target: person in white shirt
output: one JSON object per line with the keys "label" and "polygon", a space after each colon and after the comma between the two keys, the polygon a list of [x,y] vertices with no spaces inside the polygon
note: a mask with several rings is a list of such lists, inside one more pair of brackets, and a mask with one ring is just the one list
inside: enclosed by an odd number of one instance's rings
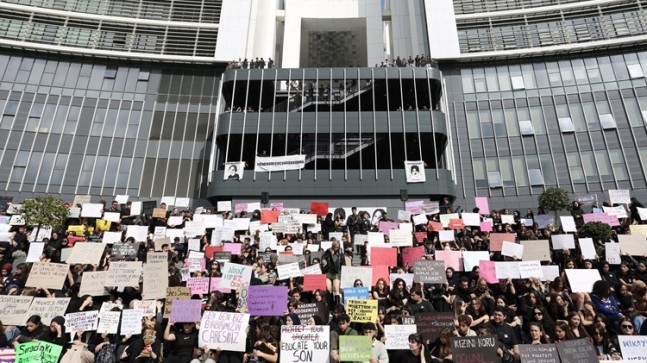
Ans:
{"label": "person in white shirt", "polygon": [[363,334],[366,336],[370,336],[372,340],[372,352],[370,361],[364,363],[389,363],[389,357],[385,345],[380,341],[376,339],[377,331],[377,326],[373,323],[366,323],[363,327]]}

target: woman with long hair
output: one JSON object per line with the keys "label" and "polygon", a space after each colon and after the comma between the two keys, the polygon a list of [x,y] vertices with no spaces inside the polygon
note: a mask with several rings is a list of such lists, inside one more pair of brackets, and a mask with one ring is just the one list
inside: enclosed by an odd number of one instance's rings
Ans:
{"label": "woman with long hair", "polygon": [[554,336],[550,335],[555,331],[555,324],[549,314],[547,314],[546,309],[542,306],[538,306],[533,309],[533,314],[530,319],[530,323],[535,322],[540,324],[543,326],[543,330],[554,340]]}
{"label": "woman with long hair", "polygon": [[527,344],[547,344],[551,341],[548,336],[545,332],[543,327],[541,323],[537,322],[533,322],[529,324]]}
{"label": "woman with long hair", "polygon": [[606,329],[600,324],[597,324],[593,326],[591,333],[592,342],[596,351],[599,360],[618,360],[623,359],[621,355],[613,345],[608,336]]}
{"label": "woman with long hair", "polygon": [[382,300],[387,298],[389,293],[389,287],[384,278],[379,278],[376,282],[376,283],[372,290],[371,294],[374,300]]}
{"label": "woman with long hair", "polygon": [[276,341],[272,334],[271,327],[268,323],[263,322],[256,326],[256,342],[254,343],[251,356],[257,358],[258,362],[263,363],[275,363],[278,359],[278,353]]}
{"label": "woman with long hair", "polygon": [[555,339],[555,342],[561,342],[569,340],[573,340],[574,338],[569,325],[566,321],[562,320],[559,320],[555,325],[554,335]]}
{"label": "woman with long hair", "polygon": [[568,315],[567,319],[570,329],[574,339],[589,337],[588,333],[581,323],[581,318],[578,312],[572,312]]}
{"label": "woman with long hair", "polygon": [[321,263],[322,270],[327,276],[326,285],[328,292],[331,293],[336,304],[340,303],[340,284],[342,268],[346,263],[344,255],[341,249],[340,242],[334,241],[329,249],[324,252]]}

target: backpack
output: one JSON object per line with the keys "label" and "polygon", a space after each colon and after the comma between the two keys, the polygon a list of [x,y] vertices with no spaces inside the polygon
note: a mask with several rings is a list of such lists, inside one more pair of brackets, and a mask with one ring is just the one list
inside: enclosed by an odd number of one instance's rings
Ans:
{"label": "backpack", "polygon": [[116,345],[111,343],[103,347],[97,354],[95,358],[95,363],[114,363],[118,362],[116,354]]}

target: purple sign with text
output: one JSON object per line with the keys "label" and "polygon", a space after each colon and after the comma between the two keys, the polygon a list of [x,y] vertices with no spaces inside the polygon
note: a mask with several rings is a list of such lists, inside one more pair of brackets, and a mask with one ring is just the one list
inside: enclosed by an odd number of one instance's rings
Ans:
{"label": "purple sign with text", "polygon": [[170,320],[172,323],[193,322],[199,322],[201,319],[201,310],[202,300],[174,300],[171,309]]}
{"label": "purple sign with text", "polygon": [[284,286],[249,286],[247,303],[248,303],[249,314],[259,316],[272,316],[283,315],[287,309],[288,293],[288,288]]}

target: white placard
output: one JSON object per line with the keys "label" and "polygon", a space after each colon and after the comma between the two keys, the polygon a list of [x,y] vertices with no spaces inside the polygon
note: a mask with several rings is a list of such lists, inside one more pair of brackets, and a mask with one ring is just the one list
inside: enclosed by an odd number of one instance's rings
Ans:
{"label": "white placard", "polygon": [[133,216],[138,216],[142,214],[143,204],[143,202],[141,201],[133,201],[132,203],[131,201],[130,215]]}
{"label": "white placard", "polygon": [[[200,328],[199,341],[199,346],[202,347],[206,346],[212,350],[221,349],[226,351],[245,352],[246,344],[246,330],[248,329],[250,314],[245,314],[211,311],[205,311],[202,317]],[[218,337],[226,336],[230,338],[224,339]]]}
{"label": "white placard", "polygon": [[569,234],[553,234],[551,237],[553,250],[566,249],[575,249],[574,235]]}
{"label": "white placard", "polygon": [[68,209],[68,218],[72,219],[76,219],[80,217],[81,209],[82,208],[76,207],[72,207]]}
{"label": "white placard", "polygon": [[104,231],[103,233],[103,237],[102,242],[105,244],[109,244],[120,243],[122,238],[122,232],[114,232]]}
{"label": "white placard", "polygon": [[94,218],[100,218],[102,217],[104,205],[100,203],[86,203],[82,205],[81,217]]}
{"label": "white placard", "polygon": [[404,210],[398,210],[398,220],[405,221],[409,221],[411,218],[411,212]]}
{"label": "white placard", "polygon": [[183,222],[183,217],[181,216],[169,216],[167,223],[168,226],[173,227],[181,225]]}
{"label": "white placard", "polygon": [[231,211],[232,209],[232,202],[230,201],[218,201],[217,204],[217,211],[220,212],[224,212]]}
{"label": "white placard", "polygon": [[596,269],[564,269],[567,276],[572,292],[585,292],[590,293],[592,289],[594,282],[601,280],[600,272]]}
{"label": "white placard", "polygon": [[190,198],[183,198],[177,197],[175,201],[175,207],[184,208],[188,208],[190,203]]}
{"label": "white placard", "polygon": [[644,349],[647,345],[647,336],[637,335],[630,336],[628,335],[618,335],[618,340],[622,355],[623,360],[639,362],[640,361],[647,362],[647,350]]}
{"label": "white placard", "polygon": [[302,276],[302,272],[299,268],[298,262],[293,262],[295,263],[290,263],[281,265],[277,265],[276,267],[278,274],[278,278],[281,280]]}
{"label": "white placard", "polygon": [[75,332],[79,330],[84,331],[89,331],[96,330],[97,326],[99,310],[94,310],[92,311],[87,311],[71,313],[65,315],[65,327],[68,332]]}
{"label": "white placard", "polygon": [[223,225],[223,217],[220,215],[213,214],[211,215],[203,215],[203,224],[204,228],[213,228],[222,227]]}
{"label": "white placard", "polygon": [[488,251],[464,251],[462,252],[464,267],[464,271],[472,271],[474,267],[478,267],[481,260],[488,261],[490,260],[490,256]]}
{"label": "white placard", "polygon": [[358,279],[362,281],[364,286],[372,286],[372,279],[373,269],[369,267],[342,266],[341,279],[341,287],[344,288],[350,287],[354,287],[354,281]]}
{"label": "white placard", "polygon": [[613,207],[609,207],[603,206],[603,210],[608,214],[617,217],[618,219],[627,218],[628,216],[627,212],[624,206],[620,205],[622,206]]}
{"label": "white placard", "polygon": [[116,195],[115,200],[120,204],[126,204],[128,202],[129,196],[127,195]]}
{"label": "white placard", "polygon": [[540,261],[522,261],[518,263],[520,276],[522,279],[531,278],[536,278],[543,279],[543,271],[541,266]]}
{"label": "white placard", "polygon": [[466,227],[467,226],[480,226],[480,217],[479,213],[462,213],[461,216]]}
{"label": "white placard", "polygon": [[420,214],[413,217],[413,221],[415,225],[426,225],[428,221],[427,216],[424,214]]}
{"label": "white placard", "polygon": [[184,240],[184,230],[182,229],[168,229],[167,227],[166,232],[166,237],[170,239],[171,243],[175,243],[175,238],[179,238],[181,242]]}
{"label": "white placard", "polygon": [[412,247],[412,235],[411,231],[404,230],[398,229],[396,230],[394,229],[389,231],[389,241],[392,246],[405,247]]}
{"label": "white placard", "polygon": [[386,337],[385,344],[387,350],[400,350],[409,349],[409,335],[417,333],[417,326],[414,324],[405,325],[403,324],[399,324],[395,325],[384,325],[385,339]]}
{"label": "white placard", "polygon": [[303,276],[308,275],[315,275],[322,274],[321,268],[319,264],[314,264],[316,265],[309,266],[301,270],[301,273]]}
{"label": "white placard", "polygon": [[105,212],[103,216],[103,219],[107,221],[118,223],[120,223],[121,222],[120,213],[116,212]]}
{"label": "white placard", "polygon": [[503,256],[514,257],[518,259],[522,259],[523,257],[524,245],[518,244],[514,242],[503,241],[501,253]]}
{"label": "white placard", "polygon": [[612,204],[629,204],[631,203],[630,196],[630,191],[628,190],[608,190],[610,202]]}
{"label": "white placard", "polygon": [[592,238],[579,238],[578,240],[582,254],[583,259],[596,259],[597,255]]}
{"label": "white placard", "polygon": [[201,239],[189,239],[188,242],[188,250],[191,251],[200,251],[201,249]]}
{"label": "white placard", "polygon": [[142,329],[142,325],[143,309],[124,309],[122,312],[122,322],[120,332],[121,335],[126,335],[130,334],[133,335],[137,335],[141,334]]}
{"label": "white placard", "polygon": [[144,226],[128,225],[126,231],[126,238],[131,237],[132,237],[138,242],[146,242],[148,237],[148,226]]}
{"label": "white placard", "polygon": [[108,311],[102,313],[100,319],[97,329],[97,333],[117,334],[121,315],[121,311]]}
{"label": "white placard", "polygon": [[560,216],[560,217],[562,228],[565,232],[576,232],[577,230],[575,222],[573,216]]}
{"label": "white placard", "polygon": [[380,244],[384,244],[385,242],[384,238],[384,234],[381,232],[367,232],[367,238],[370,245]]}
{"label": "white placard", "polygon": [[512,215],[501,215],[501,222],[504,224],[515,224],[514,216]]}
{"label": "white placard", "polygon": [[622,254],[633,256],[644,256],[647,252],[647,241],[645,236],[641,235],[629,235],[619,234],[618,238]]}
{"label": "white placard", "polygon": [[558,265],[541,265],[543,277],[542,281],[554,281],[555,278],[559,277],[560,273]]}
{"label": "white placard", "polygon": [[637,207],[638,212],[641,220],[643,221],[647,220],[647,208],[645,208]]}
{"label": "white placard", "polygon": [[161,202],[160,206],[161,208],[161,204],[166,204],[166,210],[170,209],[169,208],[169,206],[174,206],[175,204],[175,197],[173,196],[163,196],[161,200]]}
{"label": "white placard", "polygon": [[605,244],[605,257],[607,262],[612,265],[618,265],[621,263],[620,250],[620,243],[609,242]]}
{"label": "white placard", "polygon": [[205,230],[201,222],[195,222],[191,221],[191,222],[187,221],[183,230],[185,235],[185,237],[189,238],[194,237],[201,236],[205,234]]}
{"label": "white placard", "polygon": [[438,232],[439,234],[439,239],[441,242],[448,241],[454,241],[455,239],[455,231],[453,230],[443,230]]}
{"label": "white placard", "polygon": [[23,216],[19,214],[14,214],[16,215],[12,215],[9,222],[10,225],[19,226],[25,225],[25,220]]}
{"label": "white placard", "polygon": [[518,262],[496,262],[495,267],[496,277],[499,279],[507,279],[509,278],[516,279],[520,278],[520,274],[519,269]]}
{"label": "white placard", "polygon": [[43,252],[44,247],[45,243],[43,242],[32,242],[31,244],[30,242],[28,254],[26,258],[26,262],[36,262],[40,261],[40,257]]}

